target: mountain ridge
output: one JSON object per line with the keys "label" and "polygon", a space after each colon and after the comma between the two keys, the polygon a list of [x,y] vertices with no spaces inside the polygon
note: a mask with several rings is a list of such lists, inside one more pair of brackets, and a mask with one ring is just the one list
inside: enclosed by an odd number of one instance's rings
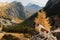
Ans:
{"label": "mountain ridge", "polygon": [[[0,18],[2,18],[2,19],[0,19],[1,21],[3,19],[4,21],[8,20],[9,23],[10,21],[14,20],[13,22],[16,23],[24,22],[23,21],[25,18],[24,14],[25,15],[24,11],[24,7],[23,6],[20,2],[15,2],[15,1],[11,3],[0,3]],[[10,19],[11,19],[12,20],[10,20]]]}
{"label": "mountain ridge", "polygon": [[26,5],[25,8],[25,12],[27,16],[28,17],[32,16],[34,13],[42,9],[42,7],[39,7],[41,6],[34,4],[30,3]]}

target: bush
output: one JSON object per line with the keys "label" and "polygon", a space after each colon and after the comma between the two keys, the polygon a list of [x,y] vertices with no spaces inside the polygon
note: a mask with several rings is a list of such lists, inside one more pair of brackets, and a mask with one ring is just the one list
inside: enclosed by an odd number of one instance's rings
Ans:
{"label": "bush", "polygon": [[29,33],[36,30],[34,29],[36,28],[33,28],[25,26],[17,25],[18,26],[13,26],[3,27],[2,31],[8,32],[12,32],[23,33]]}

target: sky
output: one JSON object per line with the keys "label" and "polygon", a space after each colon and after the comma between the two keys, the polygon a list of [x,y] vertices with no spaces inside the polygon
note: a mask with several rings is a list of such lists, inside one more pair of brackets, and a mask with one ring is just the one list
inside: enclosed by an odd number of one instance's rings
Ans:
{"label": "sky", "polygon": [[43,7],[45,6],[48,0],[0,0],[0,2],[7,2],[18,1],[20,2],[25,6],[29,3],[35,4],[40,6]]}

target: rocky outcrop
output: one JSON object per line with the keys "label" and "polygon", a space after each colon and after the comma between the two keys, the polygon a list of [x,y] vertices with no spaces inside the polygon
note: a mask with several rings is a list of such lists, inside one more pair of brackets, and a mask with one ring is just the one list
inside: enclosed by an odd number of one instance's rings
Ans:
{"label": "rocky outcrop", "polygon": [[[6,17],[13,18],[11,17],[16,18],[25,19],[24,7],[23,6],[20,2],[15,2],[15,1],[11,3],[0,3],[0,12],[1,16]],[[2,7],[2,5],[3,5],[3,6]]]}
{"label": "rocky outcrop", "polygon": [[[20,2],[13,2],[9,5],[11,5],[11,7],[7,9],[9,15],[15,17],[22,18],[20,19],[25,19],[24,7],[23,6]],[[10,11],[10,15],[9,13]]]}

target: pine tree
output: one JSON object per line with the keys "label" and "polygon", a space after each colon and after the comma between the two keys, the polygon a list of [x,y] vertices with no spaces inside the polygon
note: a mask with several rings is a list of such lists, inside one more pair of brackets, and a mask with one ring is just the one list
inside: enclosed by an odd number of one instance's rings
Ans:
{"label": "pine tree", "polygon": [[35,23],[36,23],[35,27],[38,32],[39,27],[38,29],[38,25],[40,24],[45,27],[45,30],[50,31],[51,26],[50,26],[49,22],[49,18],[46,17],[46,13],[43,11],[39,12],[38,11],[38,15],[35,19]]}

